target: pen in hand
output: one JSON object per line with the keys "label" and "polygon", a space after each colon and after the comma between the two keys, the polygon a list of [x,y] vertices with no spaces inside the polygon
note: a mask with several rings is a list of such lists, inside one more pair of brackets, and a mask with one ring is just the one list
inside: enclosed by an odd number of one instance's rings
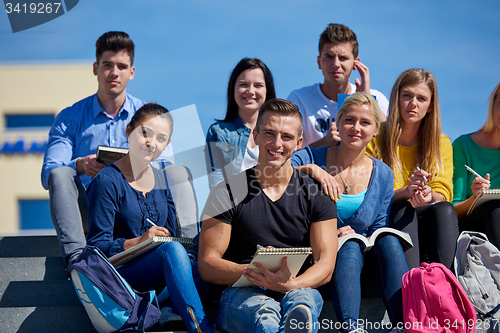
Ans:
{"label": "pen in hand", "polygon": [[[427,177],[423,176],[422,176],[426,183],[428,183],[428,181]],[[420,167],[417,167],[417,170],[420,171],[421,170]]]}
{"label": "pen in hand", "polygon": [[487,181],[488,185],[490,185],[490,181],[485,179],[485,178],[481,176],[475,171],[471,168],[469,166],[465,165],[465,168],[470,172],[476,176],[481,178]]}
{"label": "pen in hand", "polygon": [[158,226],[148,218],[146,218],[146,221],[150,223],[152,225],[156,227]]}

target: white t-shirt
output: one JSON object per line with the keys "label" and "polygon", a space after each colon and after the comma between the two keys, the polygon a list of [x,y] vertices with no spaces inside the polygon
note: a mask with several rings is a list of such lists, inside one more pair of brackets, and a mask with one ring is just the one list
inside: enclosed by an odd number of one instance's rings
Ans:
{"label": "white t-shirt", "polygon": [[248,169],[257,165],[259,154],[259,147],[257,144],[255,147],[251,148],[247,145],[245,153],[242,164],[241,171],[244,171]]}
{"label": "white t-shirt", "polygon": [[[303,141],[302,145],[306,146],[324,137],[331,124],[335,119],[338,109],[336,101],[331,100],[325,96],[321,90],[319,82],[316,84],[292,91],[289,95],[287,99],[297,105],[302,114],[304,123],[303,134]],[[377,101],[382,112],[387,116],[389,103],[386,97],[379,90],[370,89],[370,93],[374,96]],[[356,92],[356,86],[351,83],[351,92]]]}

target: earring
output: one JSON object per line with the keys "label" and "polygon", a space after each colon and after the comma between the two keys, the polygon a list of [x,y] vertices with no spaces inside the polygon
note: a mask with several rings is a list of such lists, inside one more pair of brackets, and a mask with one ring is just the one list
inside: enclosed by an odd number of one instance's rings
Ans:
{"label": "earring", "polygon": [[376,134],[374,134],[373,136],[375,139],[376,135]]}

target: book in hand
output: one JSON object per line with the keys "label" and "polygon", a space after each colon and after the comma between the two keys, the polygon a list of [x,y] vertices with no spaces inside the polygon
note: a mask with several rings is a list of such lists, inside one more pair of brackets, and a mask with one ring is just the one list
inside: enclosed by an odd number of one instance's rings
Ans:
{"label": "book in hand", "polygon": [[490,200],[500,200],[500,189],[486,189],[488,190],[483,190],[483,191],[474,201],[471,205],[467,213],[468,216],[476,207],[477,207]]}
{"label": "book in hand", "polygon": [[387,227],[383,227],[378,229],[368,238],[362,235],[356,233],[352,233],[339,237],[338,242],[338,250],[347,240],[354,240],[360,242],[364,247],[364,252],[370,250],[374,245],[378,237],[382,235],[389,234],[396,236],[399,240],[404,250],[410,249],[413,245],[410,235],[406,232],[397,230],[393,228]]}
{"label": "book in hand", "polygon": [[104,146],[99,145],[97,149],[96,158],[97,161],[106,165],[108,165],[120,159],[125,156],[128,152],[127,148],[112,147]]}
{"label": "book in hand", "polygon": [[[297,248],[258,248],[253,258],[248,267],[249,268],[256,272],[261,272],[258,268],[253,265],[254,262],[258,262],[272,272],[277,272],[281,266],[281,262],[284,257],[287,257],[287,264],[292,276],[296,276],[308,256],[313,253],[311,247],[299,247]],[[252,286],[253,284],[248,281],[246,277],[242,275],[232,286],[235,287],[243,287]]]}
{"label": "book in hand", "polygon": [[182,244],[186,247],[194,245],[193,239],[191,238],[176,237],[164,236],[153,236],[147,240],[127,250],[121,252],[108,258],[108,260],[113,266],[118,267],[123,265],[135,258],[152,249],[162,244],[167,242],[176,241]]}

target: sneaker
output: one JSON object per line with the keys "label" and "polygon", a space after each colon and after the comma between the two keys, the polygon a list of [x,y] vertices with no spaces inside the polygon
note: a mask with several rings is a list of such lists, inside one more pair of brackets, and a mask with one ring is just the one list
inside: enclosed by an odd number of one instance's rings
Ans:
{"label": "sneaker", "polygon": [[285,324],[284,333],[311,333],[313,328],[312,316],[309,308],[304,305],[300,304],[292,309],[289,313],[286,319]]}
{"label": "sneaker", "polygon": [[161,311],[160,325],[164,325],[167,322],[181,321],[182,323],[182,317],[181,319],[180,315],[176,314],[171,307],[164,306],[166,307],[162,307],[160,311]]}

